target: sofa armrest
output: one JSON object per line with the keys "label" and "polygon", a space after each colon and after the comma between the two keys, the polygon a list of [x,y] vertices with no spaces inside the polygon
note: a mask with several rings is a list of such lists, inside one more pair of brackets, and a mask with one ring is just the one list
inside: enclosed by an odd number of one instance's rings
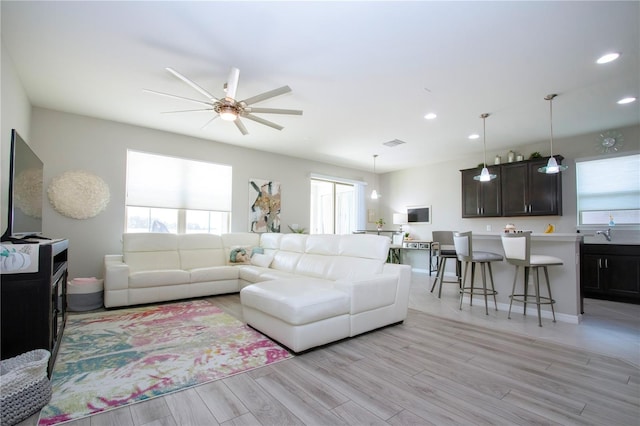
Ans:
{"label": "sofa armrest", "polygon": [[397,275],[385,274],[378,274],[364,277],[358,277],[354,279],[340,279],[335,282],[335,288],[348,293],[350,297],[351,303],[350,313],[355,314],[394,304],[396,301],[397,290],[399,277]]}
{"label": "sofa armrest", "polygon": [[128,289],[129,266],[123,262],[123,258],[122,255],[105,255],[104,260],[104,291],[115,290],[119,290]]}

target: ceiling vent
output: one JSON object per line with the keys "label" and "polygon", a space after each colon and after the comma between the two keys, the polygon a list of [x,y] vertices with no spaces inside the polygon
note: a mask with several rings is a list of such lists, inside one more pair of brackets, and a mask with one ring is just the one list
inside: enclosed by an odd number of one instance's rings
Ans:
{"label": "ceiling vent", "polygon": [[382,144],[384,145],[391,148],[395,147],[402,144],[403,144],[407,143],[398,139],[394,139],[394,140],[389,141]]}

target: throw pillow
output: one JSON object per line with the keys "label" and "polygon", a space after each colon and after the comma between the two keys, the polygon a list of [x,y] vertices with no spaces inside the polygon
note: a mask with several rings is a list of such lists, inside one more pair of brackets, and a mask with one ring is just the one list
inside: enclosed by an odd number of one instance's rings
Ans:
{"label": "throw pillow", "polygon": [[264,254],[256,253],[251,258],[251,264],[257,266],[267,268],[269,267],[273,259],[273,256]]}
{"label": "throw pillow", "polygon": [[245,263],[249,263],[250,259],[250,257],[246,249],[242,248],[234,248],[230,250],[229,262],[234,264]]}

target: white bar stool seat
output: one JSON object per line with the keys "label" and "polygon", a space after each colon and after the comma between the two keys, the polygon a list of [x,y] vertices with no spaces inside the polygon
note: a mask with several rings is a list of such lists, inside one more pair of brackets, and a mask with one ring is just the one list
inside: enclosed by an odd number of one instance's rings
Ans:
{"label": "white bar stool seat", "polygon": [[[503,261],[503,256],[497,253],[482,251],[473,251],[472,244],[472,231],[466,232],[455,232],[453,236],[454,240],[454,244],[458,260],[464,264],[464,270],[462,274],[462,284],[460,290],[460,310],[462,306],[464,294],[469,294],[470,298],[470,306],[472,306],[473,299],[473,295],[479,295],[484,296],[485,304],[485,312],[488,316],[488,295],[493,296],[496,311],[498,310],[496,297],[497,293],[495,289],[491,265],[492,261]],[[482,276],[482,288],[474,288],[475,272],[476,263],[480,265]],[[466,277],[469,264],[471,264],[471,282],[469,286],[466,285]],[[491,289],[487,289],[487,282],[486,275],[487,269],[489,274]]]}
{"label": "white bar stool seat", "polygon": [[[527,303],[535,304],[537,308],[538,320],[539,326],[542,327],[541,314],[541,305],[548,303],[551,307],[553,322],[556,322],[554,308],[553,306],[555,302],[552,297],[547,266],[559,265],[563,265],[562,259],[553,256],[536,254],[531,254],[531,232],[523,232],[519,233],[504,233],[501,238],[506,260],[511,264],[516,266],[508,315],[509,320],[512,307],[513,301],[523,303],[524,307],[524,316],[526,312]],[[520,294],[515,294],[519,268],[520,266],[524,266],[524,292]],[[539,269],[542,268],[545,276],[548,296],[540,296]],[[534,294],[529,294],[529,278],[530,272],[535,272],[534,277]]]}

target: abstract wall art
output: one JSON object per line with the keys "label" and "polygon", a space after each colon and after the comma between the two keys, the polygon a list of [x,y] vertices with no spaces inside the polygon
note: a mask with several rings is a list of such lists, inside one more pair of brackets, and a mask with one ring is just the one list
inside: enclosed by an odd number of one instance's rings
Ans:
{"label": "abstract wall art", "polygon": [[262,233],[267,232],[280,232],[281,191],[279,182],[261,179],[255,179],[251,178],[249,182],[249,228],[250,232]]}

